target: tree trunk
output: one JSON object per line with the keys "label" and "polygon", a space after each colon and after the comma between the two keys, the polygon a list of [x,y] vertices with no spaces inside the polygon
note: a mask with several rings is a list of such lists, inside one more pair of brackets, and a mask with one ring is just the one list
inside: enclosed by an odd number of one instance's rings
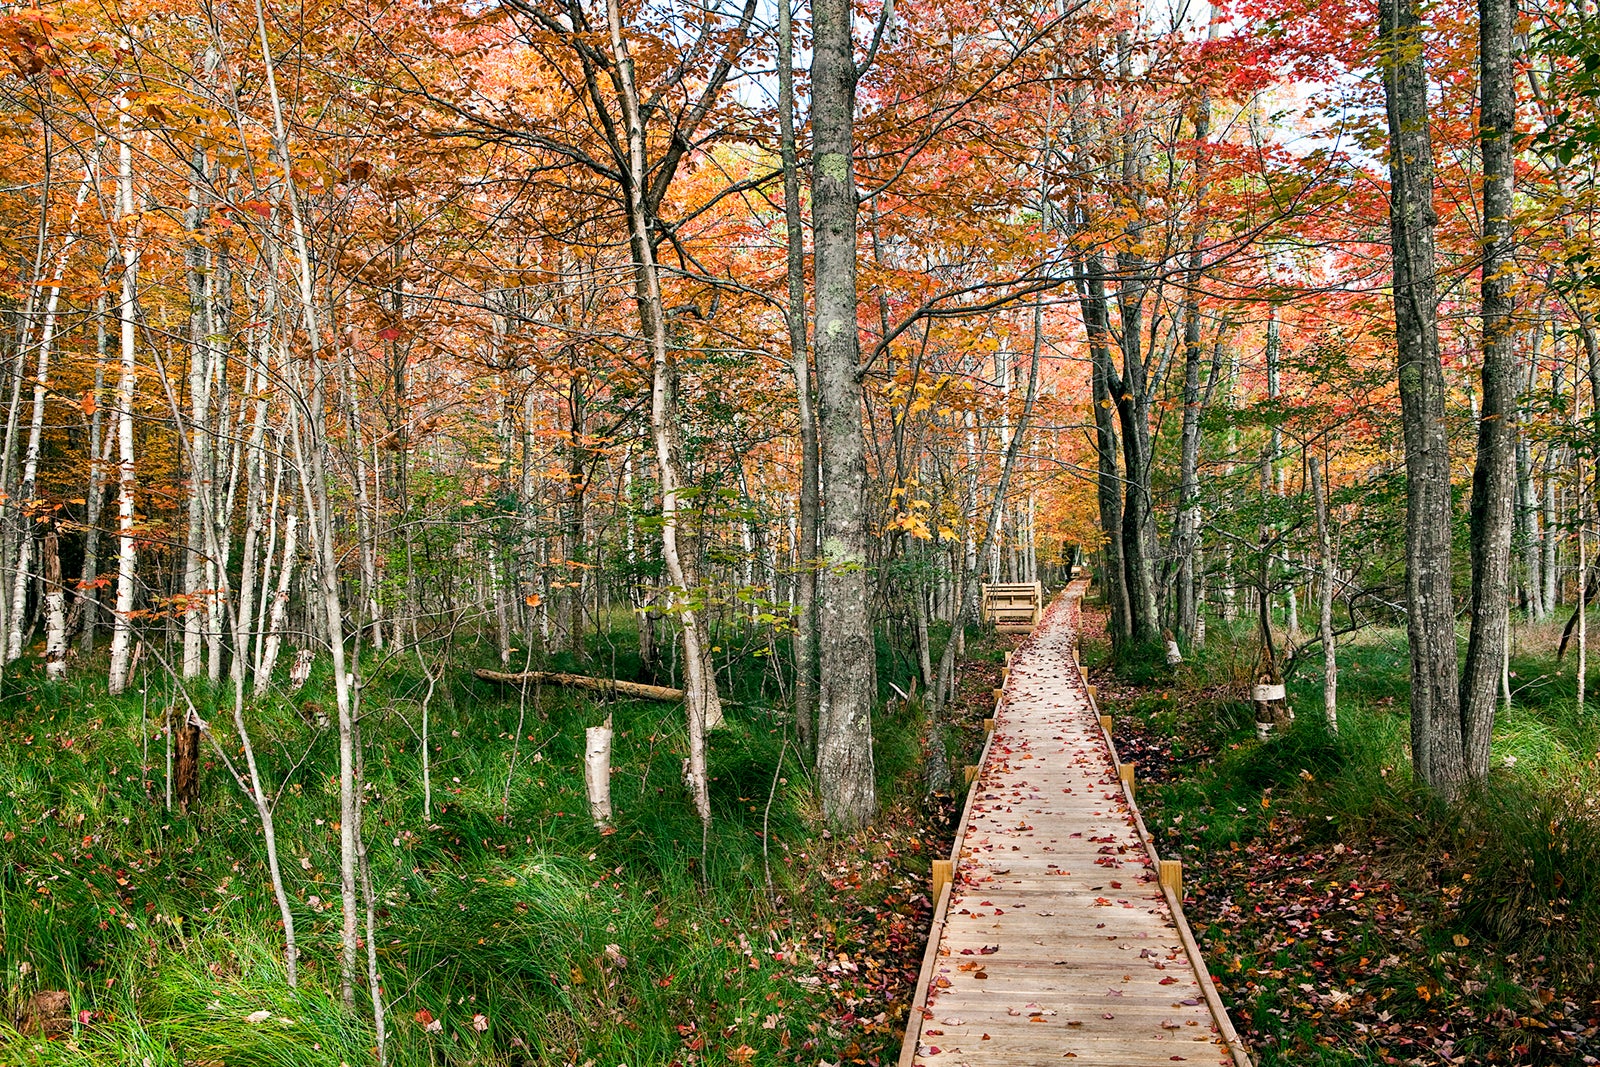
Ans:
{"label": "tree trunk", "polygon": [[103,293],[96,298],[95,308],[97,351],[92,394],[93,402],[89,432],[89,467],[86,503],[84,560],[79,585],[78,603],[82,605],[82,632],[80,638],[80,648],[85,657],[93,650],[96,630],[100,619],[102,598],[98,581],[99,553],[104,502],[105,464],[108,457],[104,450],[110,443],[110,436],[105,433],[104,404],[105,365],[109,342],[106,299]]}
{"label": "tree trunk", "polygon": [[815,754],[816,689],[817,537],[819,514],[818,469],[820,460],[816,417],[813,409],[806,321],[805,256],[800,197],[798,153],[794,117],[794,41],[791,0],[777,0],[780,152],[782,161],[786,239],[787,302],[784,308],[790,348],[790,370],[794,378],[800,439],[800,472],[796,566],[797,589],[793,643],[796,724],[800,751],[808,758]]}
{"label": "tree trunk", "polygon": [[117,210],[123,224],[119,242],[123,269],[119,305],[120,343],[120,374],[116,403],[119,459],[118,533],[118,571],[108,687],[112,696],[121,694],[128,682],[133,635],[137,551],[135,537],[135,436],[132,410],[137,386],[136,345],[137,318],[136,313],[138,254],[137,212],[133,201],[131,119],[126,94],[118,97],[119,123],[119,168]]}
{"label": "tree trunk", "polygon": [[1517,487],[1515,539],[1522,549],[1522,606],[1529,619],[1540,622],[1545,616],[1540,570],[1540,556],[1541,540],[1538,524],[1538,512],[1532,448],[1523,429],[1527,421],[1526,413],[1519,413],[1516,452]]}
{"label": "tree trunk", "polygon": [[6,662],[20,658],[27,636],[27,592],[31,577],[36,502],[35,496],[47,397],[50,391],[49,376],[63,278],[71,250],[76,240],[78,218],[90,188],[98,153],[98,145],[94,157],[86,168],[78,190],[67,234],[56,260],[50,291],[46,299],[44,318],[37,346],[32,408],[21,482],[18,488],[17,500],[21,510],[20,534],[10,609],[11,621],[7,634]]}
{"label": "tree trunk", "polygon": [[607,9],[616,86],[626,128],[628,165],[624,183],[633,259],[636,304],[652,362],[651,421],[662,501],[662,552],[670,588],[666,591],[668,606],[678,617],[683,650],[689,741],[687,780],[704,833],[709,831],[711,813],[706,775],[705,734],[710,723],[721,715],[715,675],[707,670],[708,644],[702,613],[694,607],[691,571],[680,554],[678,541],[681,480],[673,369],[666,330],[665,311],[644,198],[648,175],[645,157],[645,131],[634,80],[633,63],[624,40],[618,0],[608,0]]}
{"label": "tree trunk", "polygon": [[814,340],[819,384],[822,479],[829,493],[819,553],[824,574],[820,620],[820,674],[817,771],[824,815],[835,828],[856,829],[872,820],[877,806],[871,718],[874,658],[867,567],[866,467],[856,290],[858,202],[854,174],[853,124],[857,77],[851,28],[852,8],[848,0],[814,0],[812,83],[813,168],[811,177],[815,292]]}
{"label": "tree trunk", "polygon": [[1483,395],[1470,512],[1471,574],[1471,627],[1461,679],[1460,706],[1466,778],[1480,780],[1488,774],[1492,731],[1504,658],[1507,652],[1516,471],[1518,357],[1514,349],[1514,263],[1513,204],[1516,94],[1511,57],[1515,18],[1513,0],[1479,0],[1481,109],[1478,132],[1483,163],[1484,256],[1481,285],[1483,360],[1481,373]]}
{"label": "tree trunk", "polygon": [[585,782],[591,817],[597,829],[609,826],[612,816],[610,785],[612,736],[612,728],[608,717],[607,724],[586,728],[585,767]]}
{"label": "tree trunk", "polygon": [[1115,375],[1110,346],[1109,313],[1097,257],[1092,257],[1087,266],[1080,265],[1076,272],[1081,313],[1086,329],[1092,364],[1092,403],[1097,461],[1097,494],[1101,528],[1104,538],[1101,573],[1102,584],[1109,611],[1109,633],[1114,646],[1121,648],[1131,640],[1132,632],[1122,545],[1122,484],[1118,468],[1119,441],[1114,412]]}
{"label": "tree trunk", "polygon": [[1312,455],[1309,459],[1309,475],[1314,502],[1319,558],[1321,569],[1319,595],[1319,635],[1323,656],[1323,696],[1325,716],[1330,729],[1337,731],[1337,673],[1336,639],[1332,622],[1336,570],[1329,519],[1327,488],[1322,475],[1322,465],[1319,457]]}
{"label": "tree trunk", "polygon": [[269,618],[264,630],[260,657],[256,665],[254,694],[257,699],[264,697],[270,687],[285,628],[296,560],[298,517],[297,512],[291,504],[285,525],[284,545],[276,592],[272,598]]}
{"label": "tree trunk", "polygon": [[1391,187],[1390,217],[1394,270],[1394,302],[1407,476],[1406,554],[1411,680],[1412,759],[1417,778],[1450,796],[1467,773],[1460,715],[1451,567],[1451,499],[1449,450],[1444,415],[1447,388],[1440,361],[1434,232],[1437,220],[1433,204],[1434,174],[1421,26],[1414,0],[1380,0],[1380,40],[1389,132]]}
{"label": "tree trunk", "polygon": [[211,587],[206,574],[205,527],[212,486],[210,407],[211,346],[207,312],[207,283],[208,251],[198,238],[206,217],[202,191],[207,165],[204,148],[195,148],[192,165],[188,227],[192,239],[186,254],[190,328],[188,448],[189,478],[183,580],[183,647],[182,672],[185,680],[199,676],[203,668],[203,643],[209,626],[215,624],[202,611],[204,591]]}
{"label": "tree trunk", "polygon": [[[307,532],[316,566],[317,592],[331,655],[338,721],[340,876],[342,910],[340,972],[341,999],[347,1008],[354,1008],[360,924],[358,879],[360,810],[363,798],[358,788],[355,705],[352,693],[353,675],[347,672],[342,601],[339,588],[338,554],[333,529],[326,452],[327,433],[326,416],[328,372],[319,334],[319,311],[314,294],[314,270],[291,172],[283,177],[282,192],[288,209],[298,295],[306,335],[312,384],[309,395],[302,391],[298,403],[289,404],[292,446],[306,512]],[[272,109],[274,150],[281,161],[292,159],[275,76],[262,0],[256,0],[255,9],[267,93]],[[290,378],[290,387],[298,390],[299,380]]]}
{"label": "tree trunk", "polygon": [[[1204,276],[1205,202],[1208,192],[1208,140],[1211,120],[1210,94],[1203,91],[1193,114],[1196,180],[1195,209],[1197,215],[1189,252],[1187,297],[1184,312],[1184,404],[1181,428],[1180,473],[1176,542],[1179,561],[1176,614],[1177,629],[1181,639],[1193,643],[1200,625],[1195,566],[1200,520],[1198,503],[1199,485],[1200,422],[1202,411],[1201,368],[1203,357],[1200,305],[1200,286]],[[1208,37],[1214,38],[1214,20]]]}
{"label": "tree trunk", "polygon": [[54,682],[65,678],[67,645],[66,634],[65,593],[62,580],[57,533],[52,529],[45,537],[43,543],[43,562],[45,597],[46,635],[45,664],[47,678]]}

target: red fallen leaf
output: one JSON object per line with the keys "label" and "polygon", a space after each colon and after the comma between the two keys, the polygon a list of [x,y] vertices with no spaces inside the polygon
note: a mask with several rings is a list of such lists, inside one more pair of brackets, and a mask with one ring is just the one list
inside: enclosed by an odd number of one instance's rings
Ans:
{"label": "red fallen leaf", "polygon": [[999,952],[999,945],[994,945],[990,946],[986,945],[981,947],[978,951],[982,954],[993,954]]}
{"label": "red fallen leaf", "polygon": [[1103,1013],[1102,1017],[1105,1019],[1110,1020],[1115,1018],[1115,1014],[1108,1012],[1107,1013]]}
{"label": "red fallen leaf", "polygon": [[1176,977],[1168,976],[1160,980],[1159,984],[1166,985],[1175,984],[1177,981]]}
{"label": "red fallen leaf", "polygon": [[414,1020],[419,1024],[425,1027],[434,1021],[434,1017],[428,1009],[424,1008],[417,1011],[414,1015]]}

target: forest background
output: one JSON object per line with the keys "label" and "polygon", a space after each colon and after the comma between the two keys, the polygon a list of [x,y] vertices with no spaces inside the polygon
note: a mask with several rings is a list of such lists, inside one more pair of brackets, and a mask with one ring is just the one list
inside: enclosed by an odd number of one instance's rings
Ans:
{"label": "forest background", "polygon": [[[1078,2],[723,3],[277,4],[53,4],[5,9],[0,256],[5,288],[0,607],[8,745],[0,906],[8,994],[21,1007],[60,989],[76,1054],[193,1061],[185,1042],[303,1051],[307,1026],[341,1056],[563,1058],[605,1041],[639,1060],[754,1056],[756,1047],[863,1056],[858,1030],[893,1031],[893,1003],[789,1015],[721,1004],[741,960],[849,970],[794,944],[797,902],[851,879],[827,840],[857,833],[914,927],[913,844],[883,825],[949,791],[962,746],[960,684],[983,581],[1061,581],[1072,563],[1094,563],[1114,662],[1131,677],[1228,648],[1243,687],[1279,684],[1320,659],[1323,730],[1338,738],[1338,644],[1401,639],[1407,650],[1410,781],[1458,812],[1499,770],[1494,718],[1559,674],[1516,681],[1515,640],[1576,650],[1575,707],[1584,709],[1588,619],[1572,607],[1600,591],[1591,545],[1600,361],[1592,254],[1600,28],[1579,6],[1253,2],[1229,8]],[[682,689],[678,706],[562,692],[550,671]],[[439,940],[458,914],[481,918],[478,957]],[[1255,708],[1263,736],[1292,732],[1286,707]],[[634,1037],[642,1004],[659,1014],[659,1048]],[[695,994],[666,991],[689,958],[702,960]],[[527,938],[553,937],[561,961],[525,958]],[[472,667],[518,676],[511,690],[468,677]],[[708,891],[707,916],[674,910]]]}

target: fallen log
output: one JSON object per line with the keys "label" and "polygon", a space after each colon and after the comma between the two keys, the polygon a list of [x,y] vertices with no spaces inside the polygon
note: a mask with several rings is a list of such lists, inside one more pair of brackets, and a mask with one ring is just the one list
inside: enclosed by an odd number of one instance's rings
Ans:
{"label": "fallen log", "polygon": [[678,701],[683,699],[684,691],[676,688],[550,671],[504,672],[485,669],[475,669],[472,674],[480,679],[518,685],[529,684],[547,684],[585,689],[609,695],[661,701]]}

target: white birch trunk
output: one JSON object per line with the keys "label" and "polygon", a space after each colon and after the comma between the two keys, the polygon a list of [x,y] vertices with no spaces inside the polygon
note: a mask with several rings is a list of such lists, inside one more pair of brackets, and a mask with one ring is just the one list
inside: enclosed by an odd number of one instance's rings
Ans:
{"label": "white birch trunk", "polygon": [[56,261],[37,348],[36,367],[28,441],[17,499],[21,512],[21,526],[13,585],[6,648],[6,662],[20,658],[25,640],[27,593],[32,574],[33,512],[46,403],[49,391],[49,372],[63,277],[76,237],[78,218],[89,191],[98,155],[98,145],[78,189],[67,233]]}
{"label": "white birch trunk", "polygon": [[103,395],[108,334],[106,327],[106,301],[104,293],[96,298],[97,356],[92,394],[93,408],[90,419],[89,446],[89,471],[86,505],[85,557],[79,587],[83,614],[80,650],[86,655],[92,651],[100,614],[100,592],[98,586],[99,552],[104,490],[104,475],[108,454],[102,450],[110,445],[110,436],[104,433],[104,410]]}
{"label": "white birch trunk", "polygon": [[66,629],[65,596],[61,575],[57,534],[53,530],[44,538],[44,572],[46,635],[45,663],[47,679],[60,682],[67,674],[66,652],[67,648]]}
{"label": "white birch trunk", "polygon": [[265,695],[270,686],[275,664],[280,652],[292,585],[296,554],[298,513],[291,508],[285,527],[283,556],[276,593],[273,598],[270,618],[267,625],[261,660],[256,669],[255,694],[258,699]]}
{"label": "white birch trunk", "polygon": [[135,511],[135,442],[132,410],[137,387],[136,342],[136,306],[138,261],[138,229],[133,198],[131,127],[128,98],[122,94],[116,102],[120,113],[119,142],[118,213],[124,224],[120,241],[120,252],[123,266],[119,307],[121,369],[116,404],[119,463],[118,532],[118,571],[108,684],[110,694],[119,695],[127,686],[132,648],[132,613],[134,608],[136,572]]}
{"label": "white birch trunk", "polygon": [[609,724],[586,728],[585,769],[585,782],[591,816],[597,829],[609,826],[613,814],[610,791],[612,728]]}
{"label": "white birch trunk", "polygon": [[187,224],[192,236],[187,255],[190,336],[188,446],[189,479],[183,581],[184,600],[182,674],[185,679],[197,678],[204,668],[203,656],[206,622],[203,590],[209,588],[206,571],[205,532],[207,501],[211,490],[209,404],[211,363],[207,308],[206,282],[209,253],[196,237],[204,221],[203,181],[207,166],[204,149],[196,149],[191,166],[190,197]]}
{"label": "white birch trunk", "polygon": [[1309,473],[1314,501],[1316,527],[1321,573],[1319,596],[1319,636],[1322,646],[1324,675],[1323,690],[1325,716],[1331,730],[1337,732],[1337,669],[1336,642],[1332,621],[1333,601],[1336,573],[1328,511],[1327,490],[1319,457],[1311,456],[1309,460]]}

